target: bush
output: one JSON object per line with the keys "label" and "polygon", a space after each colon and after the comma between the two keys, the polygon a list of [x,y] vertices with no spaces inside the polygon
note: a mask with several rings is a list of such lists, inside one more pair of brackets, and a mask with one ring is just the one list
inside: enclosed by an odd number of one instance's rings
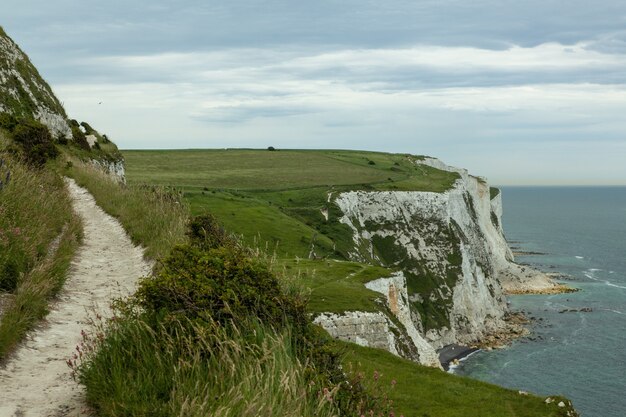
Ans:
{"label": "bush", "polygon": [[15,142],[20,145],[25,159],[31,164],[37,166],[43,166],[47,160],[56,158],[59,153],[55,145],[51,134],[46,126],[34,120],[22,120],[12,129],[12,137]]}
{"label": "bush", "polygon": [[184,245],[175,248],[155,277],[143,279],[136,294],[139,303],[144,309],[166,315],[170,314],[181,315],[192,320],[209,316],[218,323],[225,323],[233,319],[252,316],[257,317],[264,322],[279,326],[287,321],[286,315],[305,316],[304,304],[283,296],[279,282],[261,263],[225,246],[213,249],[204,249],[190,245]]}
{"label": "bush", "polygon": [[84,132],[76,125],[72,125],[71,128],[73,139],[76,145],[83,149],[88,150],[92,149],[91,148],[86,138],[86,136]]}
{"label": "bush", "polygon": [[7,130],[7,131],[11,132],[18,123],[18,120],[12,115],[8,113],[0,113],[0,128]]}

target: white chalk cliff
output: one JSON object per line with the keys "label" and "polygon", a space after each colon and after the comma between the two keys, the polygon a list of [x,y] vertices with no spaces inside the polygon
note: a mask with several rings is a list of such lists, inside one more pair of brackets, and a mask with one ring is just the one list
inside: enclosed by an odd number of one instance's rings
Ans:
{"label": "white chalk cliff", "polygon": [[[443,193],[412,191],[347,191],[334,196],[334,201],[344,214],[340,220],[353,231],[353,250],[348,254],[352,260],[386,266],[400,271],[392,276],[367,283],[367,287],[386,296],[386,308],[377,313],[322,314],[315,320],[336,337],[364,345],[382,347],[391,352],[430,366],[439,366],[435,350],[451,343],[470,344],[502,328],[507,307],[503,288],[542,286],[554,285],[544,274],[515,264],[501,227],[502,204],[500,192],[492,191],[484,179],[469,175],[466,170],[450,167],[435,158],[414,159],[414,163],[458,173],[459,177],[452,188]],[[394,333],[399,335],[386,336],[382,333]]]}

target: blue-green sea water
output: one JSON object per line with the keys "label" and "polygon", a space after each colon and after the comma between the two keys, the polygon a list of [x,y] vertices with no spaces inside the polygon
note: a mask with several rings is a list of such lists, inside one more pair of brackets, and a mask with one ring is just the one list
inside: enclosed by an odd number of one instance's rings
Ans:
{"label": "blue-green sea water", "polygon": [[[626,187],[504,187],[503,192],[503,223],[507,239],[522,250],[542,252],[546,255],[518,256],[516,261],[534,265],[548,272],[560,272],[570,276],[569,285],[580,288],[581,292],[548,296],[510,296],[512,309],[526,311],[533,319],[531,339],[519,340],[507,349],[476,353],[465,360],[457,373],[512,388],[526,390],[540,395],[561,394],[571,399],[579,412],[586,417],[626,417]],[[567,309],[592,308],[591,312],[560,312]]]}

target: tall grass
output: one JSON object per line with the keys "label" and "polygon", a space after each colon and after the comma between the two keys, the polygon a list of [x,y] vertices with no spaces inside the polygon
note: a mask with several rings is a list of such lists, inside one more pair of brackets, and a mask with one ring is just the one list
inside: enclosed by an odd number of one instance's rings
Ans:
{"label": "tall grass", "polygon": [[310,383],[306,375],[306,366],[300,363],[292,349],[288,332],[278,333],[259,323],[243,326],[256,328],[253,333],[240,331],[236,326],[221,326],[215,323],[195,324],[191,322],[174,321],[154,327],[137,318],[111,321],[104,339],[101,326],[92,336],[86,336],[79,353],[70,365],[78,369],[79,378],[87,387],[88,401],[97,408],[101,416],[135,415],[197,417],[204,416],[236,417],[257,416],[311,416],[328,417],[338,415],[330,399],[332,392]]}
{"label": "tall grass", "polygon": [[10,172],[10,178],[0,191],[0,286],[9,300],[0,320],[0,360],[4,358],[31,327],[47,313],[47,300],[62,287],[72,256],[78,246],[82,228],[79,219],[72,211],[70,198],[61,179],[53,172],[29,168],[25,163],[5,157],[4,167],[0,171],[6,182],[5,170]]}
{"label": "tall grass", "polygon": [[72,166],[66,170],[66,174],[74,178],[78,184],[88,189],[100,207],[120,221],[134,242],[145,247],[146,256],[153,259],[157,259],[166,255],[174,245],[184,240],[185,227],[188,216],[188,209],[185,203],[173,193],[161,188],[155,187],[127,186],[118,182],[98,169],[78,161],[73,161]]}

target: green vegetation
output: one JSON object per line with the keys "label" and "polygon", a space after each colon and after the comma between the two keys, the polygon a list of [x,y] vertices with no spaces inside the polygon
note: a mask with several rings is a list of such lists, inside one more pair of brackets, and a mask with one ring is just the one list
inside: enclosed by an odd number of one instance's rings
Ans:
{"label": "green vegetation", "polygon": [[362,347],[354,344],[340,342],[345,352],[343,360],[344,368],[351,369],[355,368],[366,375],[365,382],[372,385],[375,372],[379,375],[378,385],[393,386],[392,381],[396,381],[395,385],[389,392],[389,397],[393,400],[395,415],[433,417],[463,417],[470,416],[493,417],[506,417],[567,416],[568,407],[560,408],[556,404],[562,400],[569,405],[569,400],[561,398],[550,404],[545,404],[542,398],[532,395],[520,395],[518,391],[509,390],[490,384],[445,373],[433,368],[424,367],[381,350]]}
{"label": "green vegetation", "polygon": [[[47,302],[62,286],[72,257],[77,246],[82,229],[79,220],[71,210],[71,203],[62,181],[54,172],[32,168],[0,150],[0,243],[0,297],[7,300],[0,322],[0,359],[4,358],[29,329],[47,313]],[[6,137],[2,142],[7,145]]]}
{"label": "green vegetation", "polygon": [[[459,175],[424,166],[420,168],[410,161],[415,157],[407,155],[352,151],[296,151],[284,150],[273,152],[261,150],[175,150],[171,151],[124,151],[128,164],[128,176],[136,182],[181,187],[186,190],[195,187],[213,189],[246,190],[281,190],[343,185],[371,187],[376,189],[432,191],[441,192],[450,188]],[[369,161],[374,161],[376,165],[369,165]]]}
{"label": "green vegetation", "polygon": [[494,199],[496,197],[500,194],[500,189],[495,187],[490,187],[490,199]]}
{"label": "green vegetation", "polygon": [[308,310],[313,313],[331,312],[340,313],[347,311],[362,311],[375,312],[381,310],[380,294],[366,288],[364,284],[375,279],[389,277],[392,272],[385,268],[358,263],[334,260],[311,260],[299,259],[293,260],[285,259],[277,261],[274,267],[278,274],[294,281],[310,291]]}
{"label": "green vegetation", "polygon": [[174,249],[154,276],[142,279],[136,295],[119,304],[117,317],[99,329],[95,336],[88,337],[71,364],[79,379],[86,385],[89,401],[103,415],[198,415],[258,415],[261,409],[268,415],[315,415],[321,411],[326,415],[360,416],[365,405],[375,411],[379,405],[362,388],[343,384],[345,376],[340,369],[339,356],[330,343],[310,321],[303,296],[288,286],[283,286],[261,258],[224,232],[209,215],[194,219],[190,224],[187,243]]}
{"label": "green vegetation", "polygon": [[100,345],[92,338],[86,339],[83,348],[87,353],[79,371],[80,379],[87,387],[87,401],[96,406],[100,416],[221,416],[225,417],[288,416],[337,416],[334,405],[318,394],[320,388],[309,383],[306,368],[297,358],[291,346],[289,332],[278,333],[258,323],[253,337],[234,326],[228,329],[212,324],[200,324],[175,322],[153,327],[138,319],[128,319],[113,323],[106,331],[106,341]]}
{"label": "green vegetation", "polygon": [[188,210],[185,204],[175,192],[159,187],[123,186],[110,176],[98,169],[74,159],[71,165],[64,168],[64,174],[74,178],[78,184],[88,189],[98,203],[106,212],[120,220],[134,242],[145,247],[146,256],[155,259],[165,256],[176,243],[180,243],[184,239],[185,223],[188,217]]}

